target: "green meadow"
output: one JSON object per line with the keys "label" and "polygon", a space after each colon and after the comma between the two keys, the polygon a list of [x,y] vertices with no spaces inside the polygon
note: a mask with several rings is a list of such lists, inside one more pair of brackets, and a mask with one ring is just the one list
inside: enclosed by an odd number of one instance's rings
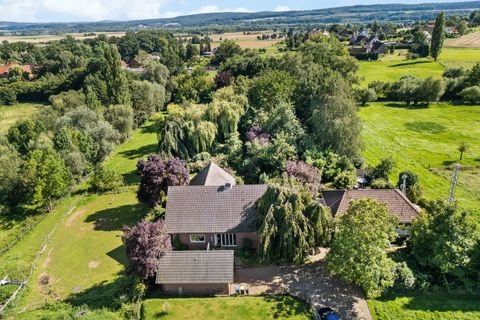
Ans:
{"label": "green meadow", "polygon": [[[448,195],[453,164],[458,163],[462,165],[456,195],[456,199],[460,207],[470,210],[480,223],[480,144],[478,140],[480,133],[480,106],[466,106],[441,103],[432,105],[428,108],[406,108],[403,104],[378,102],[360,109],[360,116],[363,121],[364,157],[369,165],[376,165],[382,158],[391,157],[396,161],[396,167],[391,177],[391,181],[397,182],[399,173],[404,170],[410,170],[420,175],[420,182],[426,197],[446,199]],[[460,162],[458,148],[463,141],[470,146]]]}
{"label": "green meadow", "polygon": [[398,50],[393,54],[387,54],[383,56],[377,61],[359,61],[359,76],[361,80],[361,84],[366,86],[369,83],[375,80],[386,81],[396,81],[401,77],[407,75],[411,75],[422,78],[426,78],[431,76],[436,78],[440,78],[446,68],[455,67],[463,67],[468,69],[480,62],[480,49],[470,49],[444,48],[437,62],[430,58],[421,58],[413,60],[407,60],[406,54],[406,50]]}
{"label": "green meadow", "polygon": [[25,119],[31,116],[38,111],[42,104],[27,103],[19,103],[12,106],[8,106],[0,105],[0,135],[5,134],[8,130],[8,128],[14,124],[19,120]]}

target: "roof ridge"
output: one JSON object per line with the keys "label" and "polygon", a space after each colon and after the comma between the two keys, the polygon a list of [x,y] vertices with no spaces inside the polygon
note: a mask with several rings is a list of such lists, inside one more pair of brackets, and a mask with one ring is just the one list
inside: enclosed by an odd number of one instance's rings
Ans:
{"label": "roof ridge", "polygon": [[396,187],[394,190],[405,200],[407,204],[417,212],[419,212],[418,208],[416,207],[415,206],[405,194],[398,189]]}

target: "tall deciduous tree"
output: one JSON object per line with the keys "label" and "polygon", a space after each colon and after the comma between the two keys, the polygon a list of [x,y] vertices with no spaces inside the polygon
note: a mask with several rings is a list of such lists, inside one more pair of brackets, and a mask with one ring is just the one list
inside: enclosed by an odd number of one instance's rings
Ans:
{"label": "tall deciduous tree", "polygon": [[63,161],[53,149],[39,149],[31,152],[28,157],[23,166],[22,175],[24,183],[24,187],[27,193],[27,204],[35,209],[45,209],[49,211],[53,210],[53,201],[68,193],[71,181],[71,176]]}
{"label": "tall deciduous tree", "polygon": [[241,53],[242,51],[241,47],[234,41],[232,40],[224,40],[217,48],[214,58],[212,60],[212,64],[217,65],[219,65],[225,62],[230,58],[236,55]]}
{"label": "tall deciduous tree", "polygon": [[100,69],[101,77],[105,80],[106,84],[107,94],[109,98],[109,104],[130,104],[130,93],[128,89],[128,81],[126,77],[125,72],[121,67],[120,56],[115,45],[103,45],[103,62]]}
{"label": "tall deciduous tree", "polygon": [[445,29],[446,21],[444,12],[441,12],[437,17],[435,23],[434,29],[432,34],[431,47],[431,55],[436,61],[440,54],[443,46],[443,43],[445,39]]}
{"label": "tall deciduous tree", "polygon": [[164,87],[156,83],[152,83],[147,81],[133,81],[130,85],[131,93],[131,97],[133,109],[134,117],[134,123],[136,127],[140,126],[156,111],[162,109],[165,103],[165,99],[166,95]]}
{"label": "tall deciduous tree", "polygon": [[0,206],[0,210],[2,205],[13,206],[17,204],[20,200],[21,194],[18,194],[18,188],[20,184],[20,169],[23,162],[19,154],[15,148],[7,142],[0,138]]}
{"label": "tall deciduous tree", "polygon": [[387,288],[394,284],[394,277],[395,263],[387,254],[386,249],[395,236],[394,231],[396,220],[390,216],[385,205],[369,199],[352,200],[346,213],[339,218],[334,239],[332,242],[330,251],[327,256],[327,266],[330,271],[348,283],[353,283],[361,287],[369,297],[377,297]]}
{"label": "tall deciduous tree", "polygon": [[133,114],[133,110],[131,106],[127,105],[113,105],[108,107],[106,111],[105,116],[106,120],[118,131],[121,137],[121,142],[125,141],[129,138],[133,128],[134,123]]}
{"label": "tall deciduous tree", "polygon": [[189,173],[183,161],[177,158],[172,158],[166,161],[155,155],[151,155],[145,160],[139,160],[137,164],[137,171],[140,178],[140,185],[137,194],[138,200],[147,204],[152,207],[156,206],[162,199],[162,194],[167,195],[168,186],[173,186],[186,185],[189,180]]}
{"label": "tall deciduous tree", "polygon": [[[449,280],[454,279],[464,280],[469,276],[467,268],[469,267],[475,247],[479,244],[480,236],[479,231],[475,223],[471,221],[466,212],[458,212],[455,206],[449,205],[442,201],[438,200],[427,203],[426,210],[412,223],[410,243],[412,256],[417,262],[427,272],[437,281],[445,285]],[[474,271],[470,276],[476,277],[478,270]]]}
{"label": "tall deciduous tree", "polygon": [[124,232],[122,239],[126,247],[127,255],[129,262],[129,266],[132,272],[144,279],[147,279],[153,277],[157,271],[158,259],[166,252],[171,251],[171,243],[170,236],[166,231],[164,220],[160,220],[153,222],[143,220],[133,227],[124,226],[123,231]]}
{"label": "tall deciduous tree", "polygon": [[329,90],[317,97],[317,100],[312,102],[311,108],[313,111],[311,117],[308,122],[312,135],[313,140],[322,150],[331,150],[336,153],[350,157],[359,156],[362,145],[361,138],[361,123],[357,113],[357,109],[352,96],[350,84],[349,84],[339,77],[335,77],[335,82],[331,84]]}

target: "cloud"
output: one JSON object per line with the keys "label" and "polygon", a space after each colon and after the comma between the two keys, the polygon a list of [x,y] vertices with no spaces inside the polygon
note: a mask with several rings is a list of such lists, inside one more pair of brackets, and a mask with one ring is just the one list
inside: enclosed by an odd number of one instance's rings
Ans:
{"label": "cloud", "polygon": [[136,0],[132,1],[124,0],[20,0],[0,0],[0,11],[9,15],[2,15],[2,20],[38,22],[41,21],[81,21],[112,20],[128,20],[137,19],[156,18],[166,14],[161,9],[172,0]]}
{"label": "cloud", "polygon": [[279,12],[287,11],[291,11],[291,10],[288,6],[281,5],[277,6],[274,10],[274,11]]}
{"label": "cloud", "polygon": [[251,11],[244,7],[234,8],[235,9],[227,8],[220,8],[219,6],[215,5],[208,5],[200,7],[196,10],[190,12],[187,14],[202,14],[207,13],[226,12],[249,12]]}

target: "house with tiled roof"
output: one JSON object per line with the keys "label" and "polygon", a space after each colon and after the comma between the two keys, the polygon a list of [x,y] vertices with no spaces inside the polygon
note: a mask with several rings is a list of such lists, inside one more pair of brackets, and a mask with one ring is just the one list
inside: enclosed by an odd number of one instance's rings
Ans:
{"label": "house with tiled roof", "polygon": [[228,183],[232,186],[236,184],[235,178],[217,165],[213,162],[210,162],[207,166],[200,171],[196,176],[190,180],[190,185],[205,186],[220,186],[224,185]]}
{"label": "house with tiled roof", "polygon": [[8,76],[10,71],[14,68],[20,68],[23,72],[27,73],[30,79],[33,75],[33,70],[32,65],[29,64],[25,65],[21,65],[16,62],[9,62],[3,65],[0,65],[0,78],[7,78]]}
{"label": "house with tiled roof", "polygon": [[259,216],[256,211],[255,204],[267,190],[267,185],[236,185],[234,177],[212,162],[199,172],[187,186],[172,186],[168,188],[165,221],[167,231],[171,236],[174,243],[188,251],[170,251],[159,259],[156,283],[162,286],[163,290],[168,293],[180,294],[229,294],[229,287],[233,281],[234,259],[233,249],[249,247],[256,248],[259,241],[257,226]]}
{"label": "house with tiled roof", "polygon": [[333,216],[340,214],[345,213],[348,208],[351,201],[353,200],[366,198],[375,200],[386,205],[390,215],[397,217],[400,223],[406,225],[410,224],[418,215],[420,211],[419,207],[414,204],[398,189],[357,189],[355,190],[339,190],[321,191],[322,197],[322,204],[329,207]]}
{"label": "house with tiled roof", "polygon": [[195,250],[197,251],[176,251],[168,252],[159,259],[156,280],[156,284],[160,285],[164,293],[182,295],[186,294],[191,295],[203,295],[230,294],[230,286],[234,281],[234,254],[233,250],[203,251]]}
{"label": "house with tiled roof", "polygon": [[256,224],[258,217],[255,207],[257,200],[263,196],[267,189],[267,185],[232,185],[227,183],[219,186],[203,186],[197,185],[169,187],[165,218],[167,232],[172,235],[172,238],[190,249],[240,248],[247,242],[255,247],[258,243],[258,235],[256,231]]}

